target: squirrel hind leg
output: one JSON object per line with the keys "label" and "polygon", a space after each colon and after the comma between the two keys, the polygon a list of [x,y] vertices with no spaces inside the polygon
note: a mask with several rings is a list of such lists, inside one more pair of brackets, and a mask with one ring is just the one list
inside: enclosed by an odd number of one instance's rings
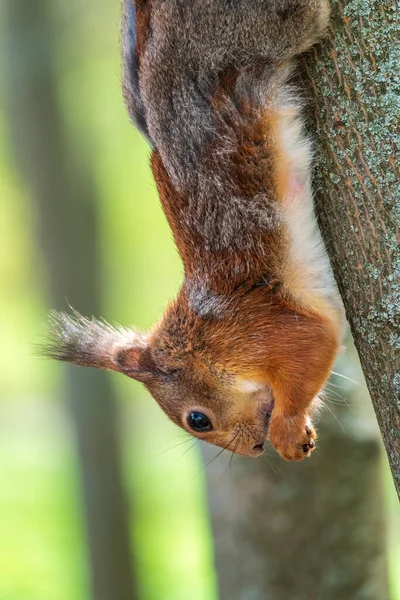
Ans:
{"label": "squirrel hind leg", "polygon": [[276,30],[279,34],[278,47],[281,47],[282,58],[290,58],[307,50],[324,37],[325,32],[329,23],[330,13],[330,5],[328,0],[275,0],[275,18],[277,19]]}
{"label": "squirrel hind leg", "polygon": [[266,58],[271,58],[276,61],[288,60],[307,50],[324,37],[325,32],[329,23],[330,13],[330,7],[329,0],[273,0],[262,0],[261,4],[257,1],[257,10],[253,4],[251,10],[251,29],[257,30],[257,38],[263,41],[259,48]]}
{"label": "squirrel hind leg", "polygon": [[323,38],[329,23],[330,15],[330,5],[328,0],[287,0],[282,3],[282,7],[279,12],[282,22],[286,22],[288,26],[288,32],[293,33],[292,42],[295,44],[294,49],[294,54],[299,54],[307,50]]}

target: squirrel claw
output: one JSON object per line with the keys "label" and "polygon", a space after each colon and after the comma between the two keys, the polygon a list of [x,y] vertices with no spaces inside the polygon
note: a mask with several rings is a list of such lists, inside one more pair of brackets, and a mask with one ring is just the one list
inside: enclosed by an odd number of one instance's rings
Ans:
{"label": "squirrel claw", "polygon": [[276,416],[272,415],[269,430],[269,439],[271,444],[286,461],[300,461],[306,457],[310,456],[315,447],[316,433],[309,419],[304,417],[292,417]]}

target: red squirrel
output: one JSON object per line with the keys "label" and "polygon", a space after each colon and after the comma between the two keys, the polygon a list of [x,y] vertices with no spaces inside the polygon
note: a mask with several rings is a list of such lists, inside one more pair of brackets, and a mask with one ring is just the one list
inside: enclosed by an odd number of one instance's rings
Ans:
{"label": "red squirrel", "polygon": [[300,460],[310,455],[315,446],[316,434],[311,419],[320,392],[326,382],[339,348],[343,324],[343,311],[314,215],[310,177],[311,163],[310,143],[303,133],[298,95],[288,84],[294,57],[321,39],[329,19],[329,2],[318,0],[125,0],[122,25],[123,91],[130,117],[152,145],[151,166],[164,210],[185,269],[181,291],[152,330],[144,334],[73,314],[53,313],[52,334],[47,353],[57,359],[81,365],[117,371],[143,383],[172,421],[198,438],[251,458],[262,454],[266,438],[285,460]]}

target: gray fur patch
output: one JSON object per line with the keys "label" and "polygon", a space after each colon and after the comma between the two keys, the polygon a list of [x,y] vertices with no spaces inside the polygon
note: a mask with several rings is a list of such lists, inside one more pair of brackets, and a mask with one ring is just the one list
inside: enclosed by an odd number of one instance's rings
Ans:
{"label": "gray fur patch", "polygon": [[189,306],[197,316],[204,318],[221,318],[225,312],[229,305],[229,301],[225,296],[221,296],[210,290],[203,284],[198,284],[190,282],[186,284],[188,301]]}
{"label": "gray fur patch", "polygon": [[[192,221],[189,225],[197,230],[202,237],[206,249],[214,251],[222,251],[247,250],[252,249],[258,239],[257,234],[267,233],[277,229],[284,222],[279,204],[269,201],[266,194],[258,194],[252,198],[230,197],[226,194],[217,199],[214,192],[202,199],[197,200],[197,210],[190,212],[188,219]],[[207,203],[207,198],[212,200]]]}

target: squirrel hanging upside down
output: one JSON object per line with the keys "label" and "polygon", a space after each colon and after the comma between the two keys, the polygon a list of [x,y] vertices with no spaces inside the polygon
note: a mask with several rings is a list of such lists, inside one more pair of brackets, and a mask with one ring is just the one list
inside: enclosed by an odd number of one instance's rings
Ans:
{"label": "squirrel hanging upside down", "polygon": [[151,165],[163,207],[184,265],[184,281],[177,297],[167,308],[160,322],[147,334],[112,327],[103,322],[84,318],[77,313],[52,315],[53,337],[46,353],[62,361],[118,371],[143,383],[172,421],[200,439],[249,457],[261,455],[266,438],[286,460],[301,460],[312,452],[317,435],[310,420],[317,398],[328,377],[339,348],[343,323],[343,311],[314,215],[310,177],[311,149],[302,131],[298,93],[287,85],[294,56],[310,48],[323,34],[329,20],[329,3],[323,0],[125,0],[123,22],[124,95],[131,118],[152,144]]}

